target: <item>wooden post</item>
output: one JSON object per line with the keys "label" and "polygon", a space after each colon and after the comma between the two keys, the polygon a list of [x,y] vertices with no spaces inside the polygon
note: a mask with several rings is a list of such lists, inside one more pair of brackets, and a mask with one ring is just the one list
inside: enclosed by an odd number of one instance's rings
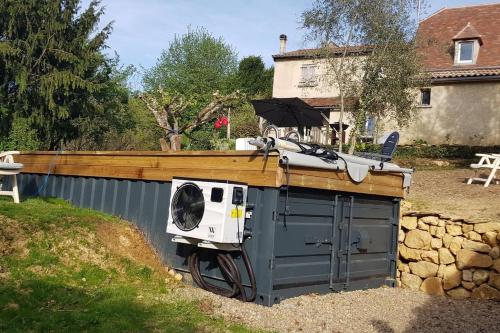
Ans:
{"label": "wooden post", "polygon": [[227,132],[227,139],[230,139],[231,131],[231,109],[229,106],[228,110],[228,114],[227,119],[228,119]]}
{"label": "wooden post", "polygon": [[329,109],[328,110],[328,117],[326,127],[326,137],[325,144],[327,144],[327,145],[332,143],[331,136],[331,132],[330,123],[331,115],[333,108],[333,107]]}

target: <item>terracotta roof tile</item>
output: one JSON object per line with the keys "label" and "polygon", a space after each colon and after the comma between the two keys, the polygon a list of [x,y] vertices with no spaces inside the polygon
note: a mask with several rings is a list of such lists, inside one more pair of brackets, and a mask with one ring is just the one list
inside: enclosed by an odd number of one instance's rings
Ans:
{"label": "terracotta roof tile", "polygon": [[432,79],[458,78],[477,77],[500,76],[500,65],[499,67],[473,68],[445,70],[428,70],[427,72],[431,74]]}
{"label": "terracotta roof tile", "polygon": [[334,98],[302,98],[303,101],[310,105],[314,107],[331,107],[336,106],[340,104],[340,98],[336,97],[332,97]]}
{"label": "terracotta roof tile", "polygon": [[[299,58],[312,58],[324,55],[327,49],[321,48],[310,48],[308,49],[301,49],[274,55],[272,56],[276,60],[282,59]],[[372,48],[368,46],[349,46],[346,51],[350,54],[357,53],[362,53],[367,52]],[[329,46],[327,51],[334,55],[341,55],[345,51],[344,47],[333,46]]]}
{"label": "terracotta roof tile", "polygon": [[[500,75],[500,3],[496,4],[471,6],[465,7],[443,9],[421,21],[417,34],[419,49],[424,61],[424,67],[433,79],[461,78],[472,77],[488,77]],[[479,38],[482,45],[479,51],[477,60],[475,65],[458,66],[454,64],[453,40],[466,39],[472,39]],[[309,48],[273,55],[274,60],[289,59],[304,59],[324,56],[325,49],[318,48]],[[338,98],[305,98],[306,102],[315,107],[329,107],[339,105]],[[347,49],[350,54],[362,53],[370,50],[370,46],[352,46]],[[344,47],[329,46],[330,52],[340,55],[344,52]]]}
{"label": "terracotta roof tile", "polygon": [[[417,35],[421,53],[424,60],[424,67],[430,69],[447,69],[452,70],[454,67],[454,50],[453,38],[459,35],[473,34],[479,34],[483,43],[479,51],[476,65],[480,67],[493,67],[500,66],[500,4],[491,4],[465,7],[444,9],[422,21],[420,23]],[[463,28],[469,23],[476,32]]]}
{"label": "terracotta roof tile", "polygon": [[[340,97],[329,97],[325,98],[302,98],[303,101],[310,105],[314,107],[336,107],[340,106]],[[352,98],[346,98],[345,103],[345,105],[350,105],[356,102],[356,99]]]}
{"label": "terracotta roof tile", "polygon": [[481,36],[477,30],[468,22],[466,26],[456,35],[453,38],[453,40],[460,40],[473,39],[477,39],[481,40]]}

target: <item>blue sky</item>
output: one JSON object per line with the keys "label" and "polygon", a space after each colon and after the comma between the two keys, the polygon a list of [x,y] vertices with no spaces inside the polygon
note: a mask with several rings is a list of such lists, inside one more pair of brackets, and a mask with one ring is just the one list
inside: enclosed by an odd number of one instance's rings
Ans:
{"label": "blue sky", "polygon": [[[202,26],[216,36],[221,36],[237,51],[240,58],[250,55],[261,55],[267,65],[272,65],[272,55],[278,52],[279,36],[282,32],[288,35],[288,51],[308,46],[304,42],[304,31],[298,28],[300,15],[305,9],[311,6],[312,0],[139,0],[102,0],[100,4],[105,7],[106,13],[102,23],[113,21],[114,30],[108,42],[110,52],[117,51],[123,64],[133,64],[139,67],[149,68],[154,65],[162,50],[167,48],[169,43],[176,34],[183,34],[189,25],[196,27]],[[445,6],[452,7],[471,4],[487,3],[489,0],[430,0],[430,7],[425,8],[424,17]],[[83,0],[84,8],[90,0]]]}

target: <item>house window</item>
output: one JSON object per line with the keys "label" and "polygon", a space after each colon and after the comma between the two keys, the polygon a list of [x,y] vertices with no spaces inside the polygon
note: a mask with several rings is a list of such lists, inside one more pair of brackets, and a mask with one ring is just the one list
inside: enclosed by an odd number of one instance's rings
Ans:
{"label": "house window", "polygon": [[301,86],[313,86],[317,85],[316,70],[316,65],[312,64],[306,64],[308,65],[303,65],[301,68],[301,78],[299,84]]}
{"label": "house window", "polygon": [[431,89],[427,89],[429,88],[425,89],[421,89],[421,98],[420,105],[423,106],[430,106],[431,104]]}
{"label": "house window", "polygon": [[458,42],[458,63],[473,63],[474,49],[474,42],[472,41],[466,41],[462,42]]}
{"label": "house window", "polygon": [[375,118],[371,116],[367,116],[365,123],[365,136],[368,137],[372,137],[374,136],[375,126]]}

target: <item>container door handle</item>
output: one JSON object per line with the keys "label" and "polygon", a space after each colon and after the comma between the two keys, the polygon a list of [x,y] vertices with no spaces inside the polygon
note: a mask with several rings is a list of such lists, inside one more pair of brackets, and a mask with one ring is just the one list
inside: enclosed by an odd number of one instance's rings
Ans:
{"label": "container door handle", "polygon": [[315,244],[316,247],[320,247],[323,244],[332,244],[332,243],[331,239],[318,237],[319,236],[305,236],[304,239],[305,244]]}

